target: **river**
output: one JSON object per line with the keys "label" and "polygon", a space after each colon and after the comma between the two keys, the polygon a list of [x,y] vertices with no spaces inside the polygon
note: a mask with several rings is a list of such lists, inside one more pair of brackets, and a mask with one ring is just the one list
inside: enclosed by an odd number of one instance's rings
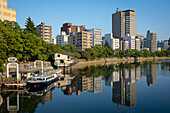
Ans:
{"label": "river", "polygon": [[66,74],[64,80],[59,81],[47,87],[40,91],[34,92],[29,91],[25,90],[17,91],[13,91],[1,89],[0,102],[0,113],[16,112],[21,113],[84,113],[145,113],[149,113],[153,112],[164,113],[170,113],[170,60],[160,62],[147,62],[131,64],[123,64],[99,66],[84,67],[81,69],[72,70],[72,74]]}

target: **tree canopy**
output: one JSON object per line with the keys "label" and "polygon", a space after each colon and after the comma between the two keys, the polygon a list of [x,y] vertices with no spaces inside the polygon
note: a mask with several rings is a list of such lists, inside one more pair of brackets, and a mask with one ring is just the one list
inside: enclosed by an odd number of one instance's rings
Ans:
{"label": "tree canopy", "polygon": [[37,29],[34,23],[29,16],[26,21],[25,28],[26,26],[25,31],[28,31],[26,32],[31,33],[35,35],[40,36],[40,34],[39,34]]}
{"label": "tree canopy", "polygon": [[0,25],[0,59],[5,60],[7,60],[8,57],[17,57],[18,60],[34,60],[38,59],[43,60],[49,60],[54,53],[57,52],[62,52],[65,50],[62,50],[60,46],[52,44],[48,44],[43,40],[36,35],[32,33],[26,31],[22,31],[17,23],[13,22],[1,22]]}

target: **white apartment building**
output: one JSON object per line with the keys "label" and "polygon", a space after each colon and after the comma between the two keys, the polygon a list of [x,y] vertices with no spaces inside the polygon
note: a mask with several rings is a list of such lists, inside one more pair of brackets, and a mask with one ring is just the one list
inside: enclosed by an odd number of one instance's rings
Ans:
{"label": "white apartment building", "polygon": [[103,30],[94,28],[92,29],[87,29],[87,31],[92,33],[93,37],[93,47],[96,46],[100,46],[101,48],[102,44],[102,31]]}
{"label": "white apartment building", "polygon": [[135,42],[136,40],[135,45],[135,49],[139,51],[140,51],[140,47],[141,43],[140,39],[136,39]]}
{"label": "white apartment building", "polygon": [[136,39],[135,41],[135,36],[129,36],[128,38],[130,39],[129,46],[130,49],[135,49],[136,47],[135,43]]}
{"label": "white apartment building", "polygon": [[107,41],[113,50],[119,49],[119,39],[118,38],[114,38],[112,33],[108,33],[110,34],[105,34],[105,37],[103,41],[103,46],[104,46],[106,41]]}
{"label": "white apartment building", "polygon": [[123,41],[123,51],[127,51],[125,50],[129,49],[129,41]]}
{"label": "white apartment building", "polygon": [[57,45],[66,46],[64,45],[68,44],[68,37],[70,36],[65,33],[67,32],[61,32],[61,35],[59,35],[56,37],[57,43]]}
{"label": "white apartment building", "polygon": [[[135,36],[129,36],[128,34],[127,36],[123,37],[123,50],[125,51],[125,50],[127,50],[127,49],[136,49],[136,39],[135,39]],[[137,47],[139,47],[138,49],[140,48],[140,45],[137,45]],[[137,41],[139,44],[140,42],[138,42],[138,40]],[[127,47],[127,45],[130,47]],[[140,40],[139,41],[140,41]]]}

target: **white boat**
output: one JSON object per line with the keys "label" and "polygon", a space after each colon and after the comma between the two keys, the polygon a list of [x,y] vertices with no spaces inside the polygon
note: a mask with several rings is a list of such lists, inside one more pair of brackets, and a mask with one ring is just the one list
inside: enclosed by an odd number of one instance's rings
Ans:
{"label": "white boat", "polygon": [[62,74],[62,70],[58,69],[56,70],[47,72],[47,73],[42,75],[33,77],[28,80],[27,83],[27,87],[35,87],[33,88],[39,87],[43,87],[52,83],[58,80],[59,80],[59,78]]}

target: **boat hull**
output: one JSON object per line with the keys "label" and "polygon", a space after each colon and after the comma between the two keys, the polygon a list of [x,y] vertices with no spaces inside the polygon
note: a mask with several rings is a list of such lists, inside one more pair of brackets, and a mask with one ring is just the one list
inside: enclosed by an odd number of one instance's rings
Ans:
{"label": "boat hull", "polygon": [[58,78],[60,77],[57,77],[49,81],[37,82],[27,82],[27,87],[35,88],[39,88],[44,87],[60,79]]}

